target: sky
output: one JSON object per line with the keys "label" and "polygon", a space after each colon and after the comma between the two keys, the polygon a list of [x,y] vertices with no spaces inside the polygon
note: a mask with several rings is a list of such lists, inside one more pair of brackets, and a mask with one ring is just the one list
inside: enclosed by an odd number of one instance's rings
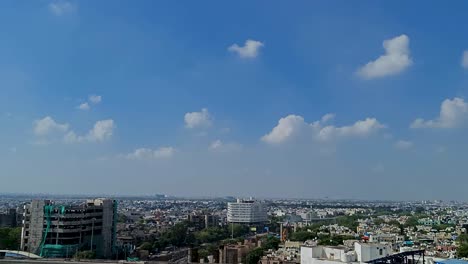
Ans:
{"label": "sky", "polygon": [[37,1],[5,1],[0,3],[0,110],[0,193],[28,193],[134,195],[163,194],[182,196],[215,196],[403,200],[439,199],[446,200],[466,200],[468,157],[468,36],[465,31],[467,2],[461,1],[437,1],[429,5],[423,1],[234,1],[106,1],[41,0]]}

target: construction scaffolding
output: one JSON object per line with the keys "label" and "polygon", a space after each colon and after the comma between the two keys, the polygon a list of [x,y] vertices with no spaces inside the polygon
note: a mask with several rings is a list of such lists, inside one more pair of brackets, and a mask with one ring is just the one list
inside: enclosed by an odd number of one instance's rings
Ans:
{"label": "construction scaffolding", "polygon": [[47,238],[50,232],[50,229],[52,225],[52,215],[58,213],[59,217],[64,216],[66,211],[66,207],[62,205],[44,205],[44,217],[46,221],[46,228],[44,231],[43,238],[39,250],[39,256],[44,257],[52,258],[57,257],[63,257],[63,256],[67,257],[71,256],[76,253],[79,249],[80,245],[76,244],[70,245],[47,244]]}

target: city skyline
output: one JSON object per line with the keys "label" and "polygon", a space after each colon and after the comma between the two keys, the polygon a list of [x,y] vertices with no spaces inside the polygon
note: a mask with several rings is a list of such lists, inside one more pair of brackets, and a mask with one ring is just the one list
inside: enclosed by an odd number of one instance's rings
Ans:
{"label": "city skyline", "polygon": [[141,1],[137,3],[105,1],[51,1],[0,3],[0,27],[6,35],[0,45],[0,120],[4,124],[0,139],[0,193],[26,193],[135,195],[161,193],[184,197],[247,197],[320,198],[382,200],[466,200],[466,171],[468,107],[468,36],[455,29],[463,22],[466,3],[436,3],[432,6],[401,2],[319,3],[301,2],[295,5],[272,2],[241,2],[231,5],[214,1],[191,3]]}

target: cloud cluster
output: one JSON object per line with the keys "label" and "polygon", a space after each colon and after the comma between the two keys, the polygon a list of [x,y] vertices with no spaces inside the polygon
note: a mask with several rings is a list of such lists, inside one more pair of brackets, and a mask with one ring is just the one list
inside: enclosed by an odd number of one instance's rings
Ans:
{"label": "cloud cluster", "polygon": [[101,120],[96,122],[91,130],[87,134],[83,136],[77,135],[74,131],[70,131],[65,135],[64,140],[68,143],[91,142],[102,142],[108,140],[112,137],[115,126],[114,121],[110,119],[106,120]]}
{"label": "cloud cluster", "polygon": [[70,2],[66,1],[54,1],[48,5],[48,8],[51,13],[57,16],[64,16],[64,15],[73,13],[76,11],[77,7],[76,5]]}
{"label": "cloud cluster", "polygon": [[105,141],[111,138],[115,127],[114,121],[110,119],[106,120],[101,120],[96,122],[93,127],[86,135],[82,136],[77,135],[74,131],[69,129],[69,125],[65,123],[63,124],[57,123],[51,116],[47,116],[41,119],[40,119],[33,122],[33,130],[35,135],[42,139],[53,136],[57,134],[62,135],[65,142],[71,143],[88,141],[89,142],[100,142]]}
{"label": "cloud cluster", "polygon": [[239,57],[248,59],[251,58],[255,58],[258,56],[260,48],[261,48],[265,45],[262,42],[254,40],[248,39],[247,41],[246,39],[244,46],[239,46],[238,44],[234,44],[229,47],[228,46],[228,51],[235,53],[239,56]]}
{"label": "cloud cluster", "polygon": [[90,107],[88,103],[86,102],[81,104],[76,108],[80,110],[85,110],[85,111],[90,109]]}
{"label": "cloud cluster", "polygon": [[274,144],[282,143],[300,134],[304,134],[311,135],[315,140],[322,141],[327,141],[347,137],[365,137],[385,127],[376,118],[367,118],[363,120],[360,120],[351,125],[339,127],[332,125],[327,125],[326,122],[331,120],[335,116],[331,114],[327,114],[320,120],[309,124],[305,122],[303,116],[293,115],[289,115],[280,119],[275,127],[267,134],[262,137],[261,140],[267,143]]}
{"label": "cloud cluster", "polygon": [[403,34],[397,37],[384,41],[383,46],[386,53],[375,60],[369,62],[358,70],[358,75],[364,79],[371,79],[383,77],[398,74],[412,65],[412,60],[410,56],[409,41],[409,37]]}
{"label": "cloud cluster", "polygon": [[186,113],[184,117],[185,125],[186,127],[191,129],[196,128],[204,128],[209,127],[212,123],[212,119],[208,109],[204,108],[199,112],[192,112]]}
{"label": "cloud cluster", "polygon": [[94,104],[95,105],[99,104],[102,100],[102,96],[96,95],[90,95],[88,98],[88,102],[81,103],[78,107],[77,105],[77,109],[86,111],[90,109],[91,108],[90,104]]}
{"label": "cloud cluster", "polygon": [[239,151],[243,148],[242,147],[240,144],[234,143],[226,143],[218,139],[218,140],[213,141],[209,146],[209,150],[213,152],[232,152]]}
{"label": "cloud cluster", "polygon": [[139,148],[135,150],[135,151],[131,153],[126,155],[127,160],[128,159],[135,160],[146,160],[159,159],[168,158],[172,157],[175,153],[176,152],[175,148],[171,147],[161,147],[157,149],[143,148]]}
{"label": "cloud cluster", "polygon": [[89,98],[88,98],[91,103],[96,104],[100,103],[102,100],[102,96],[96,95],[90,95]]}
{"label": "cloud cluster", "polygon": [[61,124],[56,122],[52,117],[48,116],[38,120],[35,120],[33,124],[34,128],[33,129],[35,134],[39,136],[43,136],[56,132],[65,132],[69,129],[69,125],[65,123]]}
{"label": "cloud cluster", "polygon": [[410,127],[415,129],[420,128],[452,128],[457,127],[464,123],[467,119],[468,109],[468,104],[461,98],[456,97],[451,100],[450,99],[446,99],[442,102],[440,110],[439,116],[434,119],[430,120],[425,120],[421,118],[414,120]]}

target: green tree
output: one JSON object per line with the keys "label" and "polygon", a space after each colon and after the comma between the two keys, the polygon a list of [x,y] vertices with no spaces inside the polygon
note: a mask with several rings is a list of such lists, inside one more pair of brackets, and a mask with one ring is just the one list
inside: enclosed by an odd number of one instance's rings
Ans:
{"label": "green tree", "polygon": [[228,237],[227,230],[217,227],[210,227],[197,232],[196,231],[194,235],[195,239],[195,243],[200,244],[206,243],[210,243],[222,240]]}
{"label": "green tree", "polygon": [[262,247],[265,251],[266,250],[272,249],[277,250],[279,246],[280,242],[281,241],[277,238],[272,236],[270,236],[266,238],[264,242],[263,240]]}
{"label": "green tree", "polygon": [[259,248],[254,249],[247,254],[246,259],[246,263],[249,264],[257,264],[259,260],[260,260],[263,255],[264,249],[261,247]]}
{"label": "green tree", "polygon": [[149,242],[144,242],[138,247],[142,250],[146,250],[151,251],[153,249],[153,245]]}
{"label": "green tree", "polygon": [[468,256],[468,243],[464,243],[460,245],[457,249],[457,254],[458,258],[467,258]]}
{"label": "green tree", "polygon": [[94,259],[96,256],[94,251],[79,251],[81,252],[77,252],[74,256],[74,258],[79,260],[80,259]]}
{"label": "green tree", "polygon": [[249,232],[249,227],[245,225],[238,224],[234,224],[233,227],[231,223],[229,226],[229,233],[230,235],[233,230],[234,237],[241,237],[247,235]]}
{"label": "green tree", "polygon": [[314,233],[306,231],[298,231],[291,234],[291,240],[293,241],[297,241],[304,242],[304,241],[313,239],[316,237],[316,233]]}
{"label": "green tree", "polygon": [[457,237],[457,241],[462,244],[464,243],[468,243],[468,234],[462,234]]}
{"label": "green tree", "polygon": [[318,243],[319,245],[334,246],[342,245],[344,240],[353,239],[354,239],[354,237],[346,236],[336,236],[322,235],[320,236],[319,237],[319,241]]}
{"label": "green tree", "polygon": [[418,225],[419,224],[418,222],[418,218],[414,216],[410,216],[412,217],[409,217],[405,223],[405,226],[410,227],[414,227]]}
{"label": "green tree", "polygon": [[373,221],[375,225],[379,226],[380,225],[386,222],[382,219],[380,218],[375,218]]}
{"label": "green tree", "polygon": [[207,258],[210,254],[210,253],[207,249],[201,248],[203,249],[199,249],[198,252],[199,259],[204,259],[204,261],[206,257]]}
{"label": "green tree", "polygon": [[19,227],[15,228],[0,228],[0,249],[19,249],[20,245],[21,237],[21,229],[22,228]]}
{"label": "green tree", "polygon": [[336,219],[336,223],[339,225],[347,227],[352,230],[355,231],[356,231],[359,224],[357,220],[363,216],[357,214],[355,215],[345,216],[337,217]]}

